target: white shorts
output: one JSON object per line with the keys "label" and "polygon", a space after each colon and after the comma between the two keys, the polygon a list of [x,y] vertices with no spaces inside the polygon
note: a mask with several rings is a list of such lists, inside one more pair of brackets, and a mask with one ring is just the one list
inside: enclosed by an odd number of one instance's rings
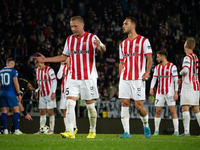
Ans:
{"label": "white shorts", "polygon": [[164,106],[166,100],[168,106],[174,106],[175,104],[174,98],[172,94],[156,94],[155,102],[155,106],[162,107]]}
{"label": "white shorts", "polygon": [[120,78],[119,87],[119,98],[128,99],[133,98],[131,99],[138,100],[144,100],[146,99],[145,92],[145,81],[139,80],[124,80]]}
{"label": "white shorts", "polygon": [[195,91],[192,89],[188,89],[182,88],[181,91],[180,99],[181,105],[187,105],[198,106],[199,104],[199,91]]}
{"label": "white shorts", "polygon": [[60,109],[66,109],[67,105],[67,103],[66,94],[61,92],[60,106]]}
{"label": "white shorts", "polygon": [[81,98],[81,100],[90,100],[99,98],[99,96],[97,86],[97,80],[96,78],[92,79],[84,80],[73,80],[69,78],[67,79],[66,90],[66,97],[78,97],[80,92]]}
{"label": "white shorts", "polygon": [[52,109],[56,107],[56,99],[52,100],[51,97],[51,93],[47,96],[43,96],[45,97],[40,96],[39,101],[39,109]]}

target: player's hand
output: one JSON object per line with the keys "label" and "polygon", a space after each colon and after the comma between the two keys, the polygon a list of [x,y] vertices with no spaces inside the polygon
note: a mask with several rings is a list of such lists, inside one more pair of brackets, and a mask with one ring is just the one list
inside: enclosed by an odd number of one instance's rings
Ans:
{"label": "player's hand", "polygon": [[95,44],[93,45],[99,46],[100,45],[100,41],[95,37],[95,39],[93,43]]}
{"label": "player's hand", "polygon": [[35,92],[35,99],[38,99],[38,92]]}
{"label": "player's hand", "polygon": [[177,84],[180,85],[182,81],[182,78],[180,78],[177,80]]}
{"label": "player's hand", "polygon": [[33,120],[31,116],[28,114],[25,116],[25,119],[30,120],[28,121]]}
{"label": "player's hand", "polygon": [[40,53],[37,53],[41,56],[37,57],[33,57],[33,58],[37,59],[38,62],[45,62],[46,57]]}
{"label": "player's hand", "polygon": [[54,93],[52,93],[51,98],[51,100],[54,100],[56,98],[56,94]]}
{"label": "player's hand", "polygon": [[148,80],[149,76],[149,73],[145,72],[142,77],[142,81],[144,81]]}
{"label": "player's hand", "polygon": [[149,93],[152,95],[154,95],[154,91],[153,88],[151,88]]}
{"label": "player's hand", "polygon": [[178,98],[178,92],[175,92],[174,97],[175,102]]}

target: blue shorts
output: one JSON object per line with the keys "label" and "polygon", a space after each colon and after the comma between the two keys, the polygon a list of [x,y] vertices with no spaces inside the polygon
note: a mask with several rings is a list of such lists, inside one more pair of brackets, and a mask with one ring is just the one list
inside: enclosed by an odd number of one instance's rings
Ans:
{"label": "blue shorts", "polygon": [[15,97],[1,96],[1,107],[6,107],[13,108],[14,107],[19,106],[16,96]]}

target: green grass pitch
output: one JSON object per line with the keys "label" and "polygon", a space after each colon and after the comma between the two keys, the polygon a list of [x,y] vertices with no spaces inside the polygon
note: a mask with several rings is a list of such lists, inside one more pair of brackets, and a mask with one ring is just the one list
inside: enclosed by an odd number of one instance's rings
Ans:
{"label": "green grass pitch", "polygon": [[97,134],[96,139],[86,139],[87,134],[77,134],[75,139],[71,139],[61,138],[59,134],[49,135],[40,135],[29,134],[25,135],[0,135],[0,150],[121,150],[137,149],[146,150],[200,150],[200,137],[195,136],[185,137],[174,137],[170,135],[151,136],[151,138],[147,139],[142,135],[136,134],[132,135],[132,139],[120,139],[120,134]]}

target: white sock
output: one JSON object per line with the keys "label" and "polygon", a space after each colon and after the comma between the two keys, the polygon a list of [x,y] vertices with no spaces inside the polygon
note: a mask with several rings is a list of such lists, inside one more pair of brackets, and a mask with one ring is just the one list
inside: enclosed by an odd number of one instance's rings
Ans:
{"label": "white sock", "polygon": [[200,127],[200,112],[195,114],[197,119],[197,121]]}
{"label": "white sock", "polygon": [[173,119],[174,131],[175,132],[179,132],[179,128],[178,130],[179,126],[179,122],[178,118],[174,118],[176,119]]}
{"label": "white sock", "polygon": [[46,115],[40,115],[40,127],[43,126],[47,125],[46,124]]}
{"label": "white sock", "polygon": [[124,134],[126,131],[129,135],[130,134],[129,119],[130,119],[129,108],[130,107],[123,107],[122,105],[121,110],[121,120],[124,130]]}
{"label": "white sock", "polygon": [[142,120],[143,124],[144,127],[148,127],[149,126],[148,121],[148,114],[144,117],[140,116],[141,120]]}
{"label": "white sock", "polygon": [[97,114],[96,109],[94,103],[92,104],[86,104],[88,110],[88,114],[90,125],[90,130],[88,131],[95,132],[96,132],[96,128]]}
{"label": "white sock", "polygon": [[54,131],[55,121],[55,116],[53,115],[54,116],[50,116],[49,121],[49,126],[51,131]]}
{"label": "white sock", "polygon": [[184,133],[187,134],[189,133],[190,123],[190,116],[189,111],[186,111],[182,113],[183,117]]}
{"label": "white sock", "polygon": [[68,124],[68,130],[72,133],[74,133],[74,128],[73,127],[75,120],[75,114],[74,116],[75,112],[75,108],[76,102],[73,100],[72,99],[68,99],[67,102],[67,108],[66,117]]}
{"label": "white sock", "polygon": [[69,130],[68,127],[67,123],[68,124],[67,122],[67,118],[65,118],[67,117],[63,118],[65,127],[65,130],[68,131]]}
{"label": "white sock", "polygon": [[155,117],[154,121],[155,127],[155,131],[159,132],[159,128],[161,120],[161,117],[157,118]]}

